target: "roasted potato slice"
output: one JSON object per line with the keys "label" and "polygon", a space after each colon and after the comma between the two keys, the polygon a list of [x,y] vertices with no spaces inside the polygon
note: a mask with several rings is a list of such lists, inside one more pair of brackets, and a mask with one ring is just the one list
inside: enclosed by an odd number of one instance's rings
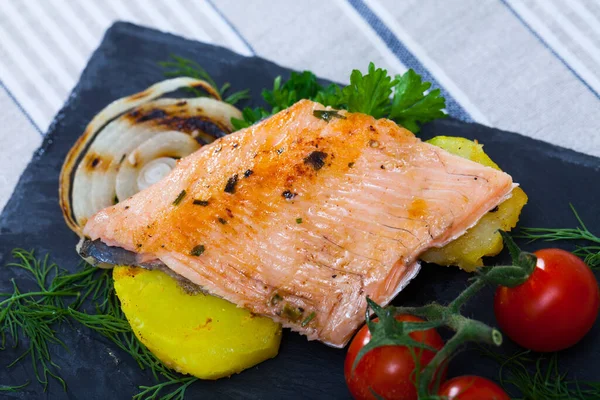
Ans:
{"label": "roasted potato slice", "polygon": [[[428,262],[446,266],[455,265],[469,272],[473,271],[478,267],[483,265],[482,257],[497,255],[503,249],[503,243],[500,234],[496,231],[500,229],[508,231],[516,226],[521,210],[528,200],[527,196],[521,188],[517,187],[513,191],[511,197],[498,206],[497,210],[492,210],[482,217],[479,222],[462,236],[441,248],[430,249],[421,256],[422,260]],[[451,153],[499,170],[501,169],[484,153],[482,144],[463,138],[457,137],[438,136],[431,139],[427,142],[442,148]]]}
{"label": "roasted potato slice", "polygon": [[136,267],[116,266],[113,273],[114,285],[124,312],[135,334],[142,343],[166,365],[182,373],[194,375],[202,379],[216,379],[232,375],[277,355],[281,337],[281,326],[268,318],[257,316],[223,299],[201,293],[191,294],[185,291],[174,278],[160,271],[151,271]]}

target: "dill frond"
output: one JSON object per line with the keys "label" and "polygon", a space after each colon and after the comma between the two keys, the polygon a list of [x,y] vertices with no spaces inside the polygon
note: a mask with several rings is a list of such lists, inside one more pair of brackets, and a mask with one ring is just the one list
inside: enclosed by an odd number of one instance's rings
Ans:
{"label": "dill frond", "polygon": [[574,228],[541,228],[525,227],[520,229],[520,233],[517,237],[528,239],[531,241],[542,240],[551,242],[564,240],[571,241],[581,241],[588,242],[584,245],[578,245],[572,253],[584,259],[584,261],[592,270],[600,269],[600,238],[594,234],[588,229],[572,204],[569,204],[572,211],[579,225]]}

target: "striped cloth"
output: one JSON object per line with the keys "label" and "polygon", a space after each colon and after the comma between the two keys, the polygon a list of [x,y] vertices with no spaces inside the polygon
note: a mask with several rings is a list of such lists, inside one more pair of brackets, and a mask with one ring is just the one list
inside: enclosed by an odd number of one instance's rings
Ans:
{"label": "striped cloth", "polygon": [[366,69],[368,60],[397,74],[412,68],[439,87],[446,97],[448,111],[454,117],[517,132],[600,157],[600,2],[596,0],[306,0],[255,0],[251,2],[237,0],[1,0],[0,12],[0,208],[5,204],[21,172],[40,143],[53,117],[67,98],[87,60],[100,41],[105,30],[116,20],[124,20],[205,42],[219,44],[245,55],[257,55],[295,69],[310,69],[320,76],[343,83],[348,81],[350,69]]}

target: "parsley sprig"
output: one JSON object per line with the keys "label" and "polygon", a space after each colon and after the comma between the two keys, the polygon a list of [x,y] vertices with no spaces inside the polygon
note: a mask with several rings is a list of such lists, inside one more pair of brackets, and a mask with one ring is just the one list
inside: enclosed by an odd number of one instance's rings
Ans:
{"label": "parsley sprig", "polygon": [[538,240],[550,241],[550,242],[563,240],[572,241],[582,241],[585,245],[577,245],[573,253],[583,258],[587,265],[594,270],[600,269],[600,237],[590,232],[572,204],[569,205],[579,225],[574,228],[537,228],[525,227],[521,228],[519,237],[533,241]]}
{"label": "parsley sprig", "polygon": [[[231,122],[236,130],[243,129],[284,109],[289,107],[301,99],[309,99],[334,108],[367,114],[377,118],[389,118],[415,133],[419,131],[422,124],[445,116],[445,100],[439,89],[431,90],[431,83],[422,81],[421,76],[411,69],[402,75],[390,76],[387,70],[375,67],[371,62],[365,75],[360,70],[352,70],[350,77],[350,84],[344,87],[334,84],[324,86],[320,84],[315,74],[309,71],[293,72],[285,82],[280,75],[274,79],[272,89],[263,89],[261,96],[270,107],[243,108],[242,119],[233,118]],[[222,94],[231,86],[227,83],[219,89],[216,83],[200,65],[183,57],[172,56],[171,60],[158,63],[166,70],[165,75],[170,77],[188,76],[206,80]],[[239,100],[249,98],[249,92],[245,90],[229,96],[224,100],[235,105]]]}
{"label": "parsley sprig", "polygon": [[410,68],[404,75],[397,77],[398,82],[395,87],[395,94],[393,98],[391,110],[389,118],[395,121],[409,130],[415,132],[419,132],[419,125],[429,121],[445,117],[447,115],[442,111],[445,107],[445,100],[441,93],[440,89],[436,89],[429,91],[432,85],[430,82],[423,82],[421,77]]}
{"label": "parsley sprig", "polygon": [[[12,256],[18,261],[7,265],[25,270],[36,289],[27,292],[21,291],[16,281],[12,279],[13,293],[0,293],[0,320],[1,350],[5,349],[8,339],[12,340],[13,347],[25,347],[24,353],[7,366],[10,367],[27,358],[31,361],[34,374],[45,390],[51,378],[55,379],[66,391],[66,384],[59,373],[59,366],[52,361],[50,349],[54,346],[67,347],[57,336],[56,329],[60,324],[69,321],[76,321],[110,340],[120,349],[133,357],[142,370],[150,370],[156,380],[153,385],[139,386],[140,392],[133,397],[135,400],[164,398],[182,400],[187,388],[198,378],[182,375],[168,368],[141,343],[134,334],[121,308],[114,289],[111,271],[98,269],[87,264],[79,271],[71,274],[49,261],[48,257],[37,259],[32,251],[15,249]],[[0,392],[8,392],[22,390],[29,382],[16,385],[0,385]]]}
{"label": "parsley sprig", "polygon": [[445,100],[438,89],[430,91],[431,83],[422,81],[421,77],[411,69],[404,74],[391,77],[385,69],[377,68],[370,62],[366,75],[354,69],[350,77],[350,85],[343,87],[334,84],[324,87],[318,83],[316,76],[310,70],[300,73],[292,72],[289,79],[283,83],[281,77],[276,77],[272,90],[263,90],[262,97],[271,107],[269,111],[263,108],[244,108],[243,119],[232,119],[235,129],[242,129],[286,108],[302,99],[310,99],[335,108],[368,114],[376,118],[390,118],[413,132],[418,132],[421,124],[447,116],[444,112]]}

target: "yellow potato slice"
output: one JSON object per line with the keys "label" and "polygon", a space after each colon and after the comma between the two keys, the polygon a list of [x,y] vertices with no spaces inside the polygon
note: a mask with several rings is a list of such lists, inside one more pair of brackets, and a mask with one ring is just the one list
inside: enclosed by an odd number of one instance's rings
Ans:
{"label": "yellow potato slice", "polygon": [[[446,266],[455,265],[469,272],[473,271],[478,267],[483,265],[482,257],[497,255],[503,249],[503,243],[500,234],[496,231],[500,229],[508,231],[515,227],[518,221],[521,210],[528,200],[527,196],[521,188],[517,187],[512,191],[512,197],[500,204],[497,209],[489,212],[473,227],[462,236],[441,248],[430,249],[421,256],[422,260],[428,262]],[[464,138],[456,137],[439,136],[426,141],[441,148],[453,154],[499,170],[501,169],[483,152],[483,145]]]}
{"label": "yellow potato slice", "polygon": [[483,150],[483,145],[477,142],[461,137],[437,136],[427,141],[426,142],[441,148],[455,155],[481,164],[493,168],[497,170],[501,170],[497,164],[491,160],[491,159]]}
{"label": "yellow potato slice", "polygon": [[281,337],[281,326],[268,318],[257,316],[223,299],[201,293],[190,294],[183,290],[174,278],[160,271],[151,271],[135,267],[116,266],[113,271],[114,285],[123,310],[137,338],[166,365],[181,373],[190,374],[203,379],[216,379],[232,375],[277,355]]}

